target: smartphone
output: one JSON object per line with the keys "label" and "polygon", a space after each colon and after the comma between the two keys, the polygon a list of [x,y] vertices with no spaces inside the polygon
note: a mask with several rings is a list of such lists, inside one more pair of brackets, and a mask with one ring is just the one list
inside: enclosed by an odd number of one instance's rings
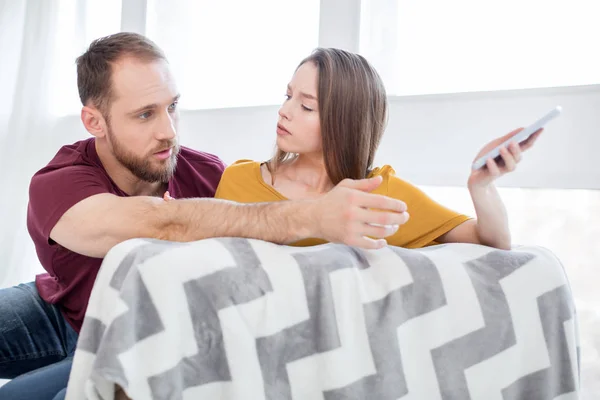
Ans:
{"label": "smartphone", "polygon": [[512,142],[516,142],[520,144],[529,138],[533,134],[546,125],[550,121],[560,115],[562,111],[562,107],[557,106],[546,115],[517,134],[504,142],[486,154],[475,161],[472,166],[473,171],[484,167],[488,159],[493,158],[502,165],[502,159],[500,153],[500,148],[508,146]]}

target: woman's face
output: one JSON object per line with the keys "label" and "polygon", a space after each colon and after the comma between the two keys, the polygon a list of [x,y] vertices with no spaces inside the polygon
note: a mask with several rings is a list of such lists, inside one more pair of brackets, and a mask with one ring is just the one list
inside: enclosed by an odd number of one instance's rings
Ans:
{"label": "woman's face", "polygon": [[315,64],[310,61],[301,65],[297,70],[288,85],[285,100],[279,111],[279,118],[277,128],[277,145],[280,150],[290,153],[307,154],[322,154],[322,144],[317,94],[318,78],[318,70]]}

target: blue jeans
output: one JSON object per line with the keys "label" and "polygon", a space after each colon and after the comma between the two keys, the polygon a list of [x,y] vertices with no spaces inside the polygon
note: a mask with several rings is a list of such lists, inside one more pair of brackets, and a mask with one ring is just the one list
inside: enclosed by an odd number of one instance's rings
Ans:
{"label": "blue jeans", "polygon": [[71,365],[71,360],[76,346],[78,335],[64,318],[56,306],[47,303],[41,299],[33,282],[0,290],[0,378],[12,380],[0,388],[0,399],[7,400],[25,399],[52,400],[67,386]]}

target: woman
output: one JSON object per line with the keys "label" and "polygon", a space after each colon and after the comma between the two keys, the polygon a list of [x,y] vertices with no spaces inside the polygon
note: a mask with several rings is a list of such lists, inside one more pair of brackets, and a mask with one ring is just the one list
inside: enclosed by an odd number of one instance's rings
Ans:
{"label": "woman", "polygon": [[[373,192],[402,200],[406,203],[410,218],[408,222],[400,227],[372,227],[377,230],[387,230],[385,236],[389,245],[416,248],[439,243],[456,242],[476,243],[510,250],[511,240],[505,209],[493,183],[496,178],[514,169],[520,160],[522,151],[532,146],[541,131],[532,136],[528,142],[520,146],[515,143],[501,150],[502,162],[488,161],[486,168],[472,172],[467,183],[477,215],[476,220],[453,211],[435,202],[416,187],[396,176],[390,165],[374,168],[372,164],[385,127],[387,116],[387,101],[384,86],[377,72],[362,56],[337,49],[318,49],[301,62],[288,86],[285,101],[280,109],[277,130],[276,153],[270,161],[261,163],[247,160],[239,161],[227,168],[214,197],[241,202],[264,202],[291,199],[308,199],[326,193],[342,180],[381,176],[382,184]],[[517,130],[484,146],[477,158],[518,132]],[[305,239],[294,244],[300,247],[325,243],[318,239]]]}

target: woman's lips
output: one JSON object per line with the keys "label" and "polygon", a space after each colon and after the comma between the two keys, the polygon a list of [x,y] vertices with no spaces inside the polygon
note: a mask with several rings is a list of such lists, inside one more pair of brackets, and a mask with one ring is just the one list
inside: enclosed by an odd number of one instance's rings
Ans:
{"label": "woman's lips", "polygon": [[280,135],[291,135],[291,133],[281,125],[279,123],[277,126],[277,134]]}

